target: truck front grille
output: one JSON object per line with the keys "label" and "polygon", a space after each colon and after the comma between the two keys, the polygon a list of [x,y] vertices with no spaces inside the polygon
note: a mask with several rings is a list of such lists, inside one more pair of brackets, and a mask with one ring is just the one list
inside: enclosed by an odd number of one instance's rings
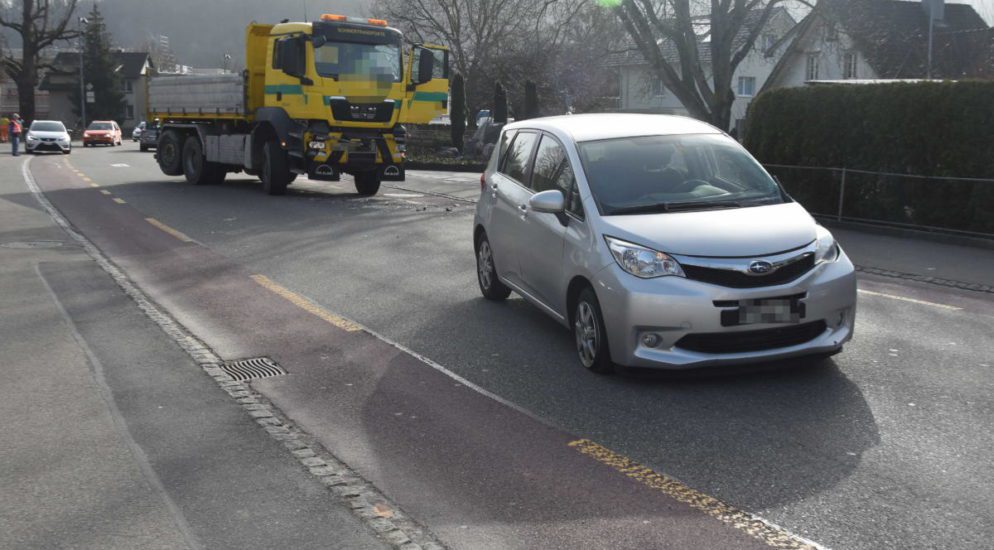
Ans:
{"label": "truck front grille", "polygon": [[395,104],[393,100],[388,100],[378,103],[352,103],[345,99],[345,98],[329,98],[329,103],[334,119],[340,122],[389,122],[392,117]]}

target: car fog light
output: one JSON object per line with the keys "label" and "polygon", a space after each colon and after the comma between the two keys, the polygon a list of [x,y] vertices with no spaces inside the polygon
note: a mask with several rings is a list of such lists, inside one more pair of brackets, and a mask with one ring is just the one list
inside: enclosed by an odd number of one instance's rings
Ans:
{"label": "car fog light", "polygon": [[642,344],[647,347],[653,348],[657,346],[661,342],[661,338],[657,334],[651,333],[647,333],[642,336]]}

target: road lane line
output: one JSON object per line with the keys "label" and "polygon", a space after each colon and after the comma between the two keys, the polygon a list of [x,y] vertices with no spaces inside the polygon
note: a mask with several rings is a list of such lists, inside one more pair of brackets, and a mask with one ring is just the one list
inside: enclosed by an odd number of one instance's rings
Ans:
{"label": "road lane line", "polygon": [[157,228],[183,242],[194,242],[193,239],[183,233],[164,224],[154,218],[145,218],[146,221]]}
{"label": "road lane line", "polygon": [[328,311],[307,298],[292,291],[278,284],[267,277],[257,274],[250,277],[262,286],[289,301],[304,310],[339,328],[348,332],[355,332],[362,331],[363,327],[353,322]]}
{"label": "road lane line", "polygon": [[118,198],[114,198],[113,201],[118,204],[126,204],[126,201],[122,199]]}
{"label": "road lane line", "polygon": [[900,296],[859,289],[858,293],[872,296],[889,298],[892,299],[922,305],[926,305],[950,310],[957,311],[964,309],[962,308],[949,305],[926,301]]}
{"label": "road lane line", "polygon": [[775,548],[786,550],[826,550],[823,546],[794,534],[764,519],[724,503],[715,498],[695,490],[668,476],[654,471],[587,439],[580,439],[568,443],[569,447],[589,457],[650,488],[661,491],[670,497],[752,536]]}
{"label": "road lane line", "polygon": [[101,186],[91,180],[90,182],[89,180],[89,186],[93,187],[94,188],[98,188]]}
{"label": "road lane line", "polygon": [[101,194],[106,195],[111,195],[111,192],[106,190],[101,189],[100,192]]}

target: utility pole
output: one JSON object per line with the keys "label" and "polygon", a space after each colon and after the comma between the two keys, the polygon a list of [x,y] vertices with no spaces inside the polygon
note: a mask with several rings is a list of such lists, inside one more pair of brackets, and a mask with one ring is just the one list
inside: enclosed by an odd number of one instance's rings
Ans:
{"label": "utility pole", "polygon": [[80,29],[79,42],[79,68],[80,90],[80,111],[81,115],[82,129],[85,130],[86,126],[86,103],[87,95],[85,87],[84,72],[84,43],[85,39],[83,31],[84,26],[88,24],[88,20],[84,17],[79,17],[78,20]]}

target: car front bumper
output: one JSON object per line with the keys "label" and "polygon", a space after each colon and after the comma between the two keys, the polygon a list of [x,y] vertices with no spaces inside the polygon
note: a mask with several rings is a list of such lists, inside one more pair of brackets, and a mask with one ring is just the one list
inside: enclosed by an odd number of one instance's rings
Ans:
{"label": "car front bumper", "polygon": [[71,142],[43,141],[37,141],[35,142],[25,142],[25,150],[28,152],[38,152],[45,151],[60,152],[71,151]]}
{"label": "car front bumper", "polygon": [[[791,283],[761,288],[729,288],[678,277],[639,279],[625,272],[614,263],[599,272],[595,286],[608,334],[608,340],[613,361],[624,366],[677,369],[748,363],[835,352],[852,338],[856,309],[856,280],[853,264],[842,251],[835,262],[819,265]],[[795,297],[803,305],[805,315],[796,323],[772,323],[722,326],[722,313],[732,301]],[[647,334],[655,334],[661,341],[651,348],[642,339]]]}

